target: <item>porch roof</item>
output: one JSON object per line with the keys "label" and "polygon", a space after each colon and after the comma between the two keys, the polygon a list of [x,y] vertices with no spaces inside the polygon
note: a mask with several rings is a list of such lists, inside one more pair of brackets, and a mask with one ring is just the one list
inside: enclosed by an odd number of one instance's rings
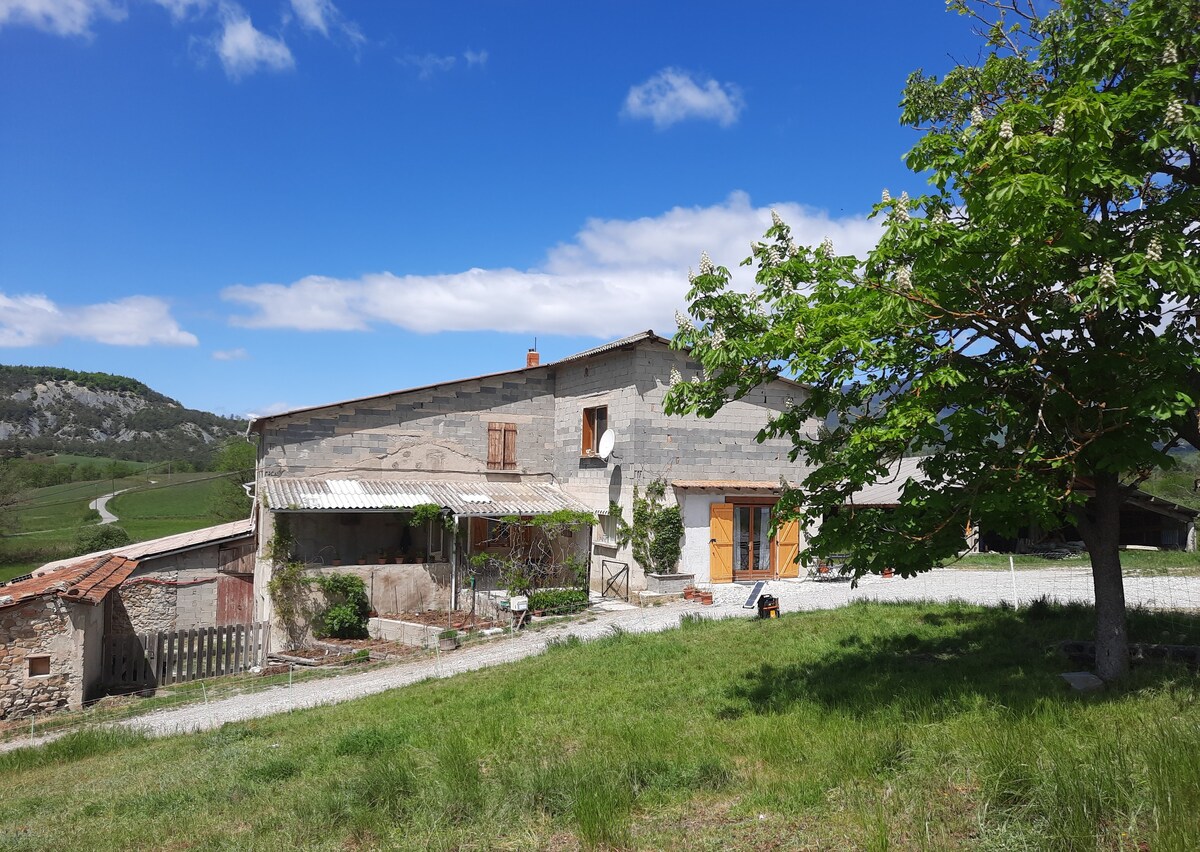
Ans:
{"label": "porch roof", "polygon": [[446,480],[374,480],[268,477],[265,481],[267,506],[275,511],[366,511],[394,511],[408,509],[424,504],[433,504],[449,509],[457,516],[541,515],[560,510],[592,511],[589,506],[565,492],[561,487],[547,483],[501,482]]}

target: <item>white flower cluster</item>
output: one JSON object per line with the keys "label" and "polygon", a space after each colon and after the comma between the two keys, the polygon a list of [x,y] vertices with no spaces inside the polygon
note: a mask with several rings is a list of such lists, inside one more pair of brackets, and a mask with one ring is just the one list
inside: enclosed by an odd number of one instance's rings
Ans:
{"label": "white flower cluster", "polygon": [[930,220],[935,225],[940,225],[945,224],[949,221],[944,211],[939,208],[933,215]]}
{"label": "white flower cluster", "polygon": [[1162,241],[1158,235],[1153,235],[1147,247],[1145,254],[1146,260],[1150,262],[1159,262],[1162,258]]}
{"label": "white flower cluster", "polygon": [[1174,42],[1168,40],[1162,54],[1162,63],[1165,65],[1175,65],[1178,61],[1178,55],[1176,46]]}
{"label": "white flower cluster", "polygon": [[690,318],[685,315],[677,309],[674,314],[676,325],[679,331],[684,331],[691,332],[693,328]]}
{"label": "white flower cluster", "polygon": [[896,216],[899,221],[907,223],[912,219],[909,211],[909,197],[907,192],[902,192],[896,211]]}
{"label": "white flower cluster", "polygon": [[670,373],[669,384],[672,388],[682,382],[682,376],[680,372],[676,367],[672,367]]}
{"label": "white flower cluster", "polygon": [[796,340],[803,340],[806,335],[806,329],[803,323],[797,320],[794,330],[794,336]]}
{"label": "white flower cluster", "polygon": [[902,290],[907,290],[911,289],[911,269],[907,266],[900,266],[895,273],[895,282],[898,288]]}
{"label": "white flower cluster", "polygon": [[1098,287],[1103,293],[1108,293],[1112,291],[1116,288],[1116,281],[1114,269],[1111,263],[1106,261],[1102,266],[1098,281]]}
{"label": "white flower cluster", "polygon": [[971,109],[970,119],[972,124],[978,126],[983,124],[984,120],[984,116],[981,109],[977,106],[976,106]]}
{"label": "white flower cluster", "polygon": [[699,263],[699,275],[707,275],[715,273],[716,269],[709,256],[706,251],[702,251]]}
{"label": "white flower cluster", "polygon": [[783,225],[783,221],[775,210],[771,210],[771,217],[773,226],[778,227]]}
{"label": "white flower cluster", "polygon": [[827,259],[833,259],[835,256],[834,245],[832,240],[827,235],[822,241],[819,248],[820,253]]}
{"label": "white flower cluster", "polygon": [[710,341],[711,346],[715,347],[719,346],[725,342],[726,336],[723,329],[717,328],[711,332]]}
{"label": "white flower cluster", "polygon": [[789,239],[787,246],[787,252],[789,256],[794,257],[798,256],[801,251],[800,245]]}
{"label": "white flower cluster", "polygon": [[1011,123],[1007,120],[1002,121],[999,133],[1000,138],[1006,141],[1012,140],[1014,136],[1014,132]]}
{"label": "white flower cluster", "polygon": [[695,272],[689,267],[687,275],[689,283],[690,284],[694,283],[696,276]]}
{"label": "white flower cluster", "polygon": [[1060,112],[1055,117],[1052,129],[1052,134],[1057,136],[1062,134],[1065,130],[1065,123],[1066,121],[1064,113]]}
{"label": "white flower cluster", "polygon": [[1021,243],[1021,239],[1020,235],[1014,235],[1011,239],[1010,244],[1013,248],[1019,247]]}
{"label": "white flower cluster", "polygon": [[1176,126],[1182,124],[1184,120],[1184,101],[1180,98],[1174,98],[1169,105],[1165,113],[1164,120],[1165,124],[1169,126]]}
{"label": "white flower cluster", "polygon": [[883,188],[881,197],[882,203],[888,203],[892,200],[888,189]]}

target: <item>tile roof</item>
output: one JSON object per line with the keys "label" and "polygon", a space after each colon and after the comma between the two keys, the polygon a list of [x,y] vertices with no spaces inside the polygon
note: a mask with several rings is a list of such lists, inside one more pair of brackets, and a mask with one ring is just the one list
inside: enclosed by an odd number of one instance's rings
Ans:
{"label": "tile roof", "polygon": [[559,510],[592,511],[589,507],[553,484],[514,482],[405,480],[374,480],[268,477],[264,482],[268,508],[278,511],[378,511],[404,509],[424,504],[448,507],[458,516],[544,515]]}
{"label": "tile roof", "polygon": [[677,488],[695,490],[745,491],[771,492],[780,491],[782,487],[780,481],[718,480],[676,480],[671,482],[672,486]]}
{"label": "tile roof", "polygon": [[47,563],[34,571],[34,576],[58,571],[65,567],[74,565],[81,560],[112,554],[138,560],[148,559],[252,534],[253,520],[246,519],[141,542]]}
{"label": "tile roof", "polygon": [[85,602],[94,605],[100,603],[107,593],[124,581],[138,565],[136,560],[114,555],[104,555],[96,557],[85,557],[62,569],[5,585],[0,587],[0,608],[14,606],[39,597],[54,595],[70,601]]}

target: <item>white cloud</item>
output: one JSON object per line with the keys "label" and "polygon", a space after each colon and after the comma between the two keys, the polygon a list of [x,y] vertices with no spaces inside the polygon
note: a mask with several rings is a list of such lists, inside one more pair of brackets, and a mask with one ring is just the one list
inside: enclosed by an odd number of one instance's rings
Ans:
{"label": "white cloud", "polygon": [[119,346],[171,345],[176,346],[195,346],[199,342],[194,335],[182,329],[170,314],[168,305],[161,299],[144,296],[129,297],[112,302],[78,306],[60,306],[45,296],[33,294],[10,296],[0,293],[0,347],[21,347],[53,344],[66,337]]}
{"label": "white cloud", "polygon": [[[723,203],[703,208],[675,208],[658,216],[632,220],[589,220],[573,241],[550,249],[543,264],[533,270],[475,269],[444,275],[396,275],[386,271],[348,280],[312,275],[290,284],[268,283],[228,287],[222,297],[250,308],[250,313],[233,317],[234,324],[248,327],[356,331],[383,324],[418,332],[497,330],[509,332],[617,336],[641,329],[672,327],[674,310],[685,305],[688,266],[695,266],[701,251],[706,249],[716,262],[734,269],[744,287],[752,274],[736,266],[749,252],[749,245],[771,227],[770,207],[754,207],[745,193],[734,193]],[[876,241],[880,227],[864,218],[832,219],[825,213],[793,203],[773,207],[791,225],[797,243],[815,245],[829,235],[839,253],[865,253]]]}
{"label": "white cloud", "polygon": [[256,419],[295,410],[298,406],[292,403],[280,402],[267,404],[252,412],[248,412],[243,416],[247,419]]}
{"label": "white cloud", "polygon": [[243,360],[247,359],[249,355],[246,349],[241,347],[227,350],[216,350],[211,353],[214,360],[224,361]]}
{"label": "white cloud", "polygon": [[261,69],[279,71],[288,70],[294,67],[294,59],[288,47],[282,40],[265,34],[255,28],[250,19],[242,9],[234,5],[222,6],[223,27],[216,44],[216,50],[228,76],[234,80]]}
{"label": "white cloud", "polygon": [[726,128],[736,122],[744,107],[744,102],[739,87],[731,83],[722,84],[713,79],[698,80],[689,72],[675,68],[666,68],[642,83],[631,87],[627,95],[622,112],[629,117],[650,119],[659,130],[688,119],[712,120]]}
{"label": "white cloud", "polygon": [[194,10],[198,13],[206,10],[213,5],[214,0],[153,0],[153,2],[167,10],[176,21],[182,20],[190,16]]}
{"label": "white cloud", "polygon": [[59,36],[90,36],[93,22],[98,19],[121,20],[127,15],[123,6],[110,0],[0,0],[0,28],[9,25],[27,25]]}
{"label": "white cloud", "polygon": [[397,60],[400,64],[417,68],[419,79],[428,79],[438,72],[448,70],[454,67],[457,61],[454,55],[440,56],[429,53],[421,56],[409,54]]}
{"label": "white cloud", "polygon": [[345,19],[341,12],[331,0],[290,0],[291,8],[302,26],[328,38],[335,32],[340,32],[347,36],[352,42],[359,43],[365,40],[357,25]]}
{"label": "white cloud", "polygon": [[486,66],[489,57],[488,50],[475,51],[468,49],[463,54],[465,60],[468,68],[478,66],[482,68]]}

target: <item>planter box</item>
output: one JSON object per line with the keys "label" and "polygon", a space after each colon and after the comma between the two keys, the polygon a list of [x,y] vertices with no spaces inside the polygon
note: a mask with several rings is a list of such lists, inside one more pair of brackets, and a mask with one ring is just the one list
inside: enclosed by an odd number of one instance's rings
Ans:
{"label": "planter box", "polygon": [[647,591],[668,594],[682,593],[686,588],[693,585],[695,575],[691,573],[662,574],[646,573]]}

